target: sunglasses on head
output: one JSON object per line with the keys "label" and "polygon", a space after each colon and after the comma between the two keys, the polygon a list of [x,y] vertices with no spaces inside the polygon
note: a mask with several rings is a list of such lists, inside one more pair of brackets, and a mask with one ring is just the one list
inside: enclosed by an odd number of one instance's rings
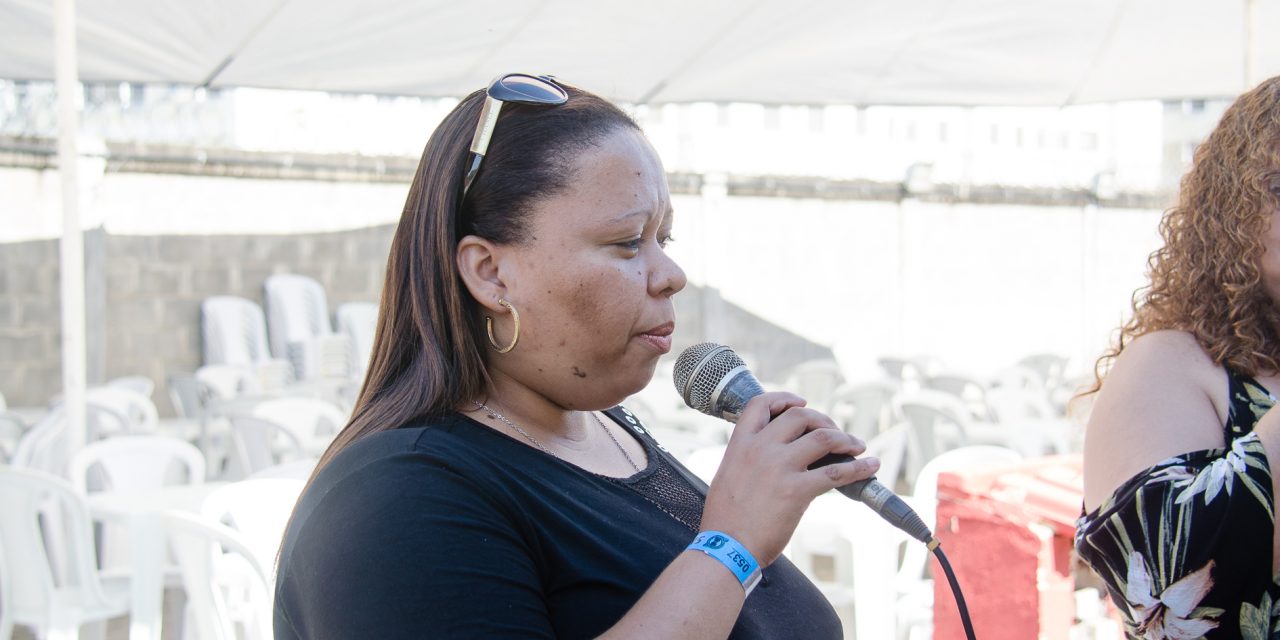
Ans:
{"label": "sunglasses on head", "polygon": [[548,76],[537,76],[519,73],[501,75],[493,81],[486,90],[486,97],[470,147],[471,157],[470,164],[464,180],[462,196],[466,195],[479,170],[488,148],[499,114],[504,103],[511,102],[529,105],[553,106],[563,104],[568,100],[568,93]]}

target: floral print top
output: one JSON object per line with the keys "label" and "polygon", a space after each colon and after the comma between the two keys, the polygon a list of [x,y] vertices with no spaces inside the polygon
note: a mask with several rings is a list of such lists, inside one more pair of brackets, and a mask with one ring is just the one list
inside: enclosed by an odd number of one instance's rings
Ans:
{"label": "floral print top", "polygon": [[1228,370],[1230,406],[1225,428],[1227,448],[1196,451],[1166,459],[1125,482],[1094,512],[1082,515],[1076,526],[1075,547],[1080,557],[1103,579],[1124,618],[1128,639],[1242,638],[1248,640],[1280,639],[1280,585],[1271,573],[1274,519],[1271,475],[1261,443],[1252,430],[1259,419],[1277,400],[1251,377]]}

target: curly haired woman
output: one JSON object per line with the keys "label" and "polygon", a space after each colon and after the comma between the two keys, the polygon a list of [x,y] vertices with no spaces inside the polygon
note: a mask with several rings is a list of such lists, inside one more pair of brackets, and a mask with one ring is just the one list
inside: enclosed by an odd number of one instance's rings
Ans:
{"label": "curly haired woman", "polygon": [[1135,294],[1133,318],[1122,328],[1118,345],[1099,360],[1098,394],[1088,425],[1084,457],[1085,495],[1075,543],[1079,555],[1104,580],[1124,616],[1129,638],[1280,638],[1280,543],[1274,522],[1276,485],[1267,460],[1280,454],[1280,411],[1270,411],[1280,390],[1280,76],[1239,97],[1196,153],[1191,171],[1182,182],[1178,205],[1167,212],[1160,226],[1165,243],[1149,260],[1151,284]]}

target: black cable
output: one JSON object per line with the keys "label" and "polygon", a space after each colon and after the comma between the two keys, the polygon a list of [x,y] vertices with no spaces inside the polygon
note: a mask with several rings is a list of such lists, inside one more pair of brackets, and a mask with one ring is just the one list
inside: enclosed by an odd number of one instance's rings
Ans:
{"label": "black cable", "polygon": [[949,562],[941,549],[940,545],[935,538],[928,545],[937,558],[943,568],[956,601],[962,623],[968,640],[976,640],[966,603],[956,577]]}

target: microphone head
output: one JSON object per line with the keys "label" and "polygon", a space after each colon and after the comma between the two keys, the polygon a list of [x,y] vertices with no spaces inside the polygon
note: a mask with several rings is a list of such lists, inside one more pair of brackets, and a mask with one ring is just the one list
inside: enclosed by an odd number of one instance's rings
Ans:
{"label": "microphone head", "polygon": [[729,347],[709,342],[705,342],[690,347],[683,351],[675,364],[673,374],[676,389],[688,406],[702,413],[719,417],[719,412],[713,404],[718,389],[728,374],[741,367],[745,367],[745,362]]}

